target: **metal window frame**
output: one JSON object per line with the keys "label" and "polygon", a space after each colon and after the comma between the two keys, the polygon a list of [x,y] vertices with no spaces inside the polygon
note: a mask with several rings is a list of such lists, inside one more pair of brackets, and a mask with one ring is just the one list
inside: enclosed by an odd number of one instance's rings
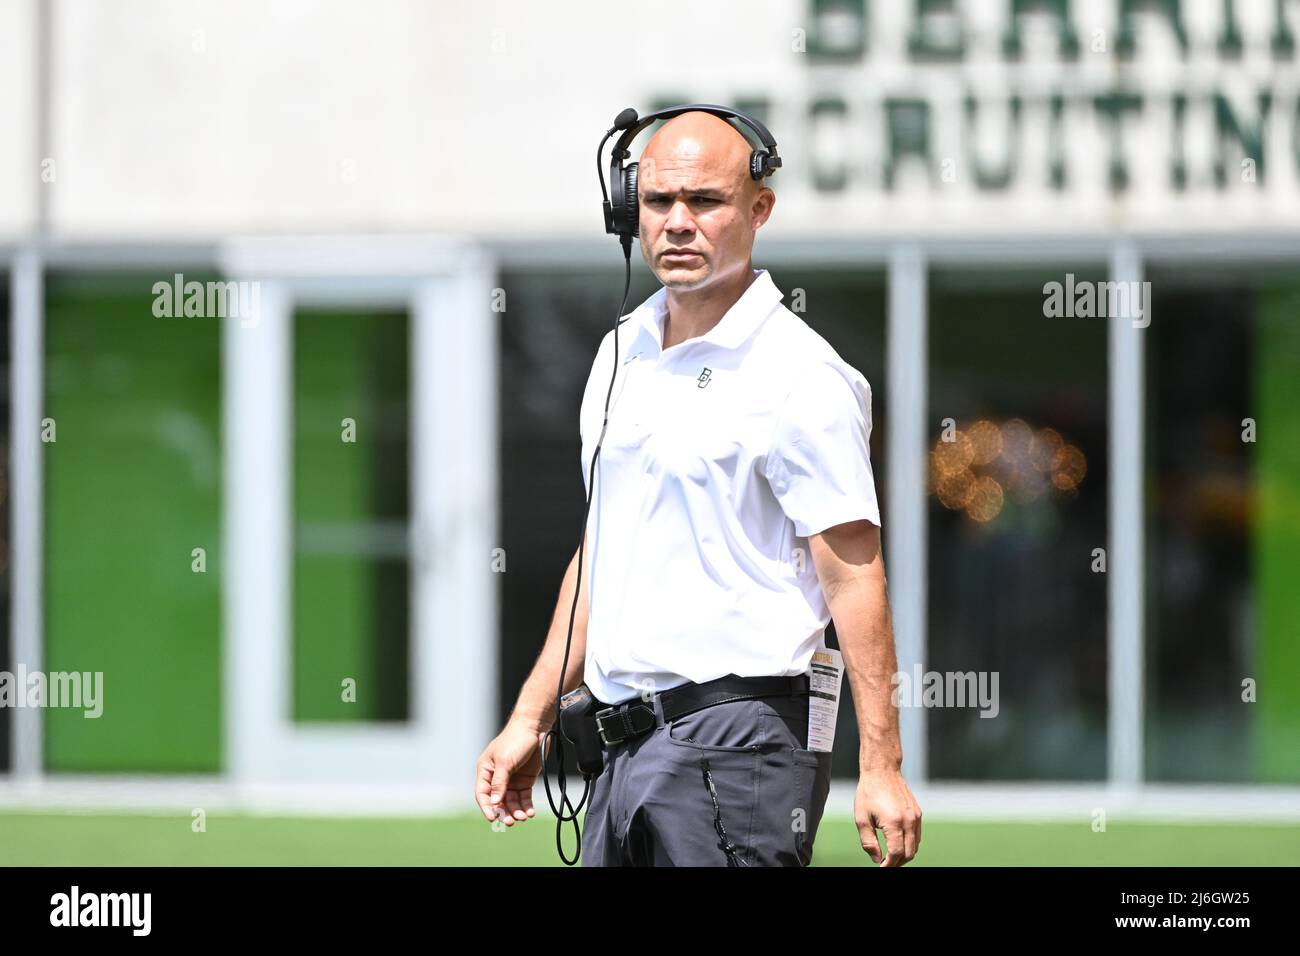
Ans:
{"label": "metal window frame", "polygon": [[[38,429],[16,423],[39,423],[43,401],[44,279],[47,269],[156,269],[168,277],[178,268],[219,269],[226,279],[261,282],[260,312],[255,321],[233,317],[222,321],[223,532],[226,560],[223,594],[223,769],[217,784],[251,795],[298,785],[395,787],[400,798],[426,806],[464,801],[442,767],[471,765],[498,720],[498,583],[488,564],[497,540],[497,318],[490,306],[496,267],[475,243],[438,237],[260,237],[188,244],[36,241],[0,249],[0,264],[10,267],[14,478],[10,506],[14,531],[12,627],[14,658],[37,670],[43,659],[43,459]],[[290,309],[298,302],[324,305],[401,304],[411,313],[412,493],[412,721],[400,726],[293,726],[288,714],[288,337]],[[50,788],[106,779],[100,774],[48,774],[43,763],[43,711],[20,707],[11,725],[13,766],[0,780],[0,795],[50,793]],[[166,776],[160,781],[211,787],[201,776]]]}
{"label": "metal window frame", "polygon": [[[1039,236],[901,235],[889,238],[829,239],[768,237],[756,251],[764,264],[881,269],[887,273],[886,373],[890,401],[888,530],[884,531],[898,662],[902,671],[926,660],[928,561],[924,459],[928,436],[928,281],[934,268],[971,266],[996,268],[1067,262],[1106,269],[1110,281],[1142,281],[1148,266],[1233,265],[1251,269],[1300,261],[1300,229],[1238,234],[1115,233],[1072,237],[1049,232]],[[1108,651],[1107,774],[1104,783],[1111,793],[1149,792],[1163,785],[1146,781],[1143,744],[1145,736],[1145,565],[1143,529],[1143,463],[1145,370],[1142,357],[1143,332],[1125,315],[1109,318],[1107,383],[1109,452],[1107,565],[1108,569],[1107,647]],[[542,242],[533,240],[502,240],[489,244],[503,269],[614,263],[609,241]],[[916,786],[930,783],[924,708],[906,708],[899,714],[905,773]],[[972,785],[1001,791],[1016,784],[991,781]]]}

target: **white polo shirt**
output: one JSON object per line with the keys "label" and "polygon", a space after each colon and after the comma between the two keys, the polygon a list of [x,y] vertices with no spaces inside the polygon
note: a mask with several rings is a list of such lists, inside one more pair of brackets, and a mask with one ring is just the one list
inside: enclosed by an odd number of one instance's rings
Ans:
{"label": "white polo shirt", "polygon": [[[868,446],[871,423],[871,389],[865,377],[842,359],[822,337],[781,303],[782,295],[766,270],[755,270],[756,279],[709,333],[662,349],[667,290],[662,288],[620,322],[618,367],[588,520],[586,577],[590,602],[584,679],[598,699],[609,703],[733,673],[743,676],[802,674],[822,642],[830,616],[806,539],[836,524],[861,519],[881,524]],[[584,488],[604,417],[615,340],[612,329],[600,344],[579,411]]]}

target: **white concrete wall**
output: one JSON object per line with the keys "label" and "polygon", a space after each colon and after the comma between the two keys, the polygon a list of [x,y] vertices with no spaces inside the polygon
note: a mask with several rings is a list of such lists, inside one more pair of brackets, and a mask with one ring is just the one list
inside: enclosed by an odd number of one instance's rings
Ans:
{"label": "white concrete wall", "polygon": [[[38,65],[33,0],[0,2],[0,239],[22,235],[32,227],[38,188],[47,190],[52,233],[83,238],[218,236],[231,233],[415,231],[586,238],[602,235],[594,152],[601,133],[619,109],[674,92],[719,103],[766,95],[786,165],[775,179],[779,200],[769,235],[1098,234],[1117,228],[1243,232],[1300,229],[1300,174],[1290,142],[1297,129],[1300,65],[1274,62],[1267,51],[1273,4],[1236,4],[1248,51],[1242,65],[1216,59],[1219,0],[1186,0],[1183,6],[1196,53],[1183,63],[1161,18],[1141,14],[1139,62],[1128,68],[1089,50],[1075,67],[1058,62],[1049,20],[1029,18],[1024,63],[1008,65],[999,50],[1005,5],[966,2],[966,24],[975,40],[960,66],[915,64],[905,50],[911,3],[873,3],[869,54],[848,66],[815,63],[794,48],[796,31],[812,29],[805,0],[696,3],[683,10],[645,7],[621,11],[600,0],[371,0],[60,0],[53,4],[51,151],[58,180],[41,187],[34,109]],[[1019,159],[1025,171],[1005,194],[980,192],[960,165],[956,180],[935,186],[918,164],[903,170],[894,193],[880,188],[884,97],[921,96],[931,103],[934,159],[965,156],[967,132],[960,104],[968,90],[1004,105],[1010,93],[1058,90],[1080,99],[1066,116],[1070,189],[1058,194],[1047,187],[1044,107],[1028,102]],[[1267,136],[1268,189],[1233,181],[1222,193],[1207,183],[1213,118],[1205,92],[1225,89],[1248,115],[1259,84],[1276,90]],[[1088,98],[1124,77],[1153,98],[1141,118],[1124,129],[1134,192],[1113,198],[1104,185],[1109,137]],[[1167,188],[1170,130],[1166,96],[1174,90],[1195,98],[1186,118],[1192,189],[1180,195]],[[851,165],[851,187],[842,194],[817,194],[808,177],[814,137],[840,144]],[[1085,48],[1099,29],[1114,43],[1115,0],[1077,0],[1074,21]],[[817,132],[809,120],[809,103],[825,91],[844,95],[851,109],[844,129]],[[1007,143],[1006,132],[992,125],[979,138],[981,149],[996,160]],[[1286,16],[1300,22],[1300,3],[1289,3]]]}
{"label": "white concrete wall", "polygon": [[221,234],[231,232],[422,230],[441,220],[439,194],[458,192],[464,143],[446,95],[463,77],[458,6],[407,0],[357,3],[352,0],[132,0],[120,3],[60,0],[55,31],[53,143],[60,174],[50,209],[53,231],[80,236]]}
{"label": "white concrete wall", "polygon": [[36,0],[4,0],[0,5],[0,241],[27,233],[34,228],[37,214],[37,192],[40,182],[40,169],[36,138]]}

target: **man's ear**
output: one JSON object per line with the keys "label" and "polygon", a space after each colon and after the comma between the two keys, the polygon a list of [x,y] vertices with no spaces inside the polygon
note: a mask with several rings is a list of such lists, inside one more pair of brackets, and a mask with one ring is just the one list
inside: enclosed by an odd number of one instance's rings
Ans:
{"label": "man's ear", "polygon": [[753,201],[751,208],[751,216],[755,230],[761,227],[770,217],[774,207],[776,199],[775,193],[770,187],[762,186]]}

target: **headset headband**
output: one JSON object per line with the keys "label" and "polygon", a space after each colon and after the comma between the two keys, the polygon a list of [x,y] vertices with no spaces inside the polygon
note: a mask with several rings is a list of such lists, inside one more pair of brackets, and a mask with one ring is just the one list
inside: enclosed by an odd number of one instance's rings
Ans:
{"label": "headset headband", "polygon": [[[614,146],[615,152],[626,151],[629,144],[641,131],[655,121],[669,119],[687,112],[696,111],[708,112],[726,118],[734,118],[750,127],[758,137],[763,147],[767,149],[770,155],[776,158],[777,144],[769,130],[760,122],[754,118],[734,109],[714,104],[686,104],[665,109],[637,118],[635,111],[632,111],[633,124],[629,126],[620,126],[618,121],[624,118],[624,113],[616,119],[614,128],[625,130]],[[781,163],[772,163],[773,168]]]}

